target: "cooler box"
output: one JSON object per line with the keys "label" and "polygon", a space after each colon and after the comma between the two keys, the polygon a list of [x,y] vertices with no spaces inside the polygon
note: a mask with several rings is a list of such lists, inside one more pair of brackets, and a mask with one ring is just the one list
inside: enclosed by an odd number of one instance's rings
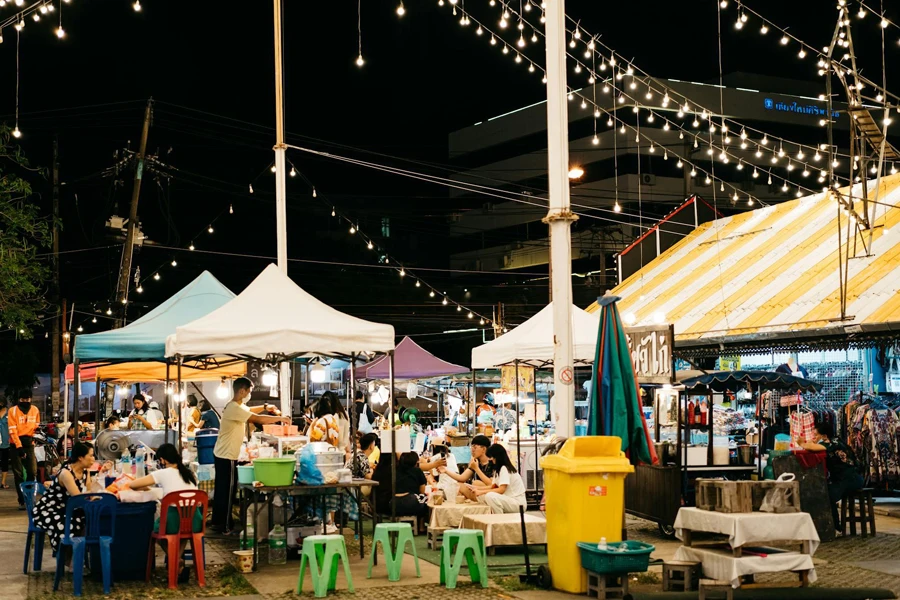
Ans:
{"label": "cooler box", "polygon": [[214,464],[214,456],[213,452],[218,436],[218,429],[204,429],[196,431],[195,438],[198,454],[198,462],[202,465]]}
{"label": "cooler box", "polygon": [[545,456],[541,462],[544,471],[547,526],[548,560],[554,588],[574,594],[584,594],[587,590],[587,576],[581,565],[578,542],[598,543],[603,536],[609,542],[621,542],[624,514],[624,477],[635,470],[621,450],[621,438],[608,436],[571,437],[558,454]]}

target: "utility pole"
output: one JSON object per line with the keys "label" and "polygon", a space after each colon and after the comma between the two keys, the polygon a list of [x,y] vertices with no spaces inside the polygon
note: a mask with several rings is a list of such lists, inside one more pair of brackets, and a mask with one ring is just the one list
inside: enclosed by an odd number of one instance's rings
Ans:
{"label": "utility pole", "polygon": [[574,395],[573,352],[571,316],[572,298],[571,267],[571,225],[578,217],[571,212],[568,172],[569,168],[565,26],[565,0],[547,0],[546,5],[546,42],[548,145],[549,211],[543,221],[549,225],[551,246],[550,250],[551,288],[553,311],[554,351],[554,377],[556,404],[559,416],[556,433],[563,438],[574,434]]}
{"label": "utility pole", "polygon": [[[274,149],[275,156],[277,255],[277,263],[280,271],[287,277],[288,274],[286,213],[286,148],[284,136],[283,64],[282,39],[283,35],[282,16],[282,0],[273,0],[274,16],[275,102],[276,138]],[[292,409],[292,391],[290,383],[290,364],[284,360],[280,365],[279,386],[279,395],[282,414],[290,416]]]}
{"label": "utility pole", "polygon": [[115,327],[121,327],[125,325],[132,262],[135,239],[137,228],[137,213],[149,130],[152,113],[152,97],[148,102],[145,110],[141,138],[138,152],[136,156],[134,181],[125,243],[123,247],[117,291],[116,303],[121,316],[116,320]]}
{"label": "utility pole", "polygon": [[53,413],[58,413],[60,406],[60,369],[61,351],[60,346],[61,340],[60,321],[62,317],[60,311],[60,282],[59,259],[60,242],[59,237],[59,175],[58,152],[58,137],[55,136],[53,142],[53,158],[51,174],[52,178],[52,251],[53,255],[52,262],[53,279],[51,291],[52,310],[54,311],[54,318],[52,323],[51,360],[51,403]]}

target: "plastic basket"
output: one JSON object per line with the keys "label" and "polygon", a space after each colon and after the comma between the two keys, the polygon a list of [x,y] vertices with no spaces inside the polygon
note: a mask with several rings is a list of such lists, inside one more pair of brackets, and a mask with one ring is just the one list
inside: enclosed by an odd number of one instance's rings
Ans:
{"label": "plastic basket", "polygon": [[[600,550],[596,543],[580,542],[576,543],[580,551],[582,567],[586,570],[597,574],[618,573],[627,573],[644,572],[648,570],[650,554],[656,549],[653,545],[637,541],[624,541],[616,543],[608,543],[608,550]],[[626,550],[619,552],[619,548],[624,546]]]}
{"label": "plastic basket", "polygon": [[256,480],[261,482],[265,486],[288,486],[293,483],[295,460],[294,458],[260,458],[253,461],[254,472]]}
{"label": "plastic basket", "polygon": [[253,465],[237,465],[237,478],[239,484],[252,484],[255,479],[255,470]]}

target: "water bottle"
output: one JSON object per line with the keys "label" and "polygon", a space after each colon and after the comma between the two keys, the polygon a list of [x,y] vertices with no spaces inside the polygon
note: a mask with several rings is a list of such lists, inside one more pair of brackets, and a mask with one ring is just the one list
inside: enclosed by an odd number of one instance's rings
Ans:
{"label": "water bottle", "polygon": [[145,453],[143,447],[141,447],[136,450],[134,465],[135,477],[138,478],[142,477],[146,474],[145,471]]}
{"label": "water bottle", "polygon": [[284,529],[281,525],[275,525],[268,535],[269,546],[268,563],[271,565],[281,565],[286,564],[287,554],[286,533]]}
{"label": "water bottle", "polygon": [[605,537],[601,537],[598,546],[598,550],[603,551],[607,551],[608,549],[608,545],[607,540]]}
{"label": "water bottle", "polygon": [[121,457],[122,467],[122,474],[129,474],[133,475],[130,451],[126,448],[123,452]]}
{"label": "water bottle", "polygon": [[241,540],[241,549],[246,550],[250,550],[254,548],[255,544],[255,532],[254,525],[252,523],[248,523],[246,530],[246,540],[242,535]]}

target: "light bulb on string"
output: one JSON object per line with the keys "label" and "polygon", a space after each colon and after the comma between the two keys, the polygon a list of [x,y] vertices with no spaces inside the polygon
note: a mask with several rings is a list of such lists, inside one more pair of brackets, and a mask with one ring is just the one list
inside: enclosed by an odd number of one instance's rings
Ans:
{"label": "light bulb on string", "polygon": [[457,305],[457,312],[462,312],[462,308],[461,305]]}
{"label": "light bulb on string", "polygon": [[367,249],[372,250],[374,249],[374,245],[370,240],[367,244]]}
{"label": "light bulb on string", "polygon": [[762,35],[766,35],[767,34],[769,29],[767,25],[768,24],[763,23],[760,29],[760,32]]}
{"label": "light bulb on string", "polygon": [[767,184],[771,186],[773,182],[772,180],[771,171],[768,174]]}
{"label": "light bulb on string", "polygon": [[351,225],[349,232],[351,235],[355,234],[357,230],[355,226]]}
{"label": "light bulb on string", "polygon": [[483,35],[483,30],[481,26],[479,25],[476,30],[476,34],[480,36]]}
{"label": "light bulb on string", "polygon": [[212,225],[210,225],[207,230],[209,234],[213,234],[214,233],[214,229]]}
{"label": "light bulb on string", "polygon": [[396,14],[401,17],[405,15],[406,10],[402,0],[401,1],[399,5],[396,10]]}
{"label": "light bulb on string", "polygon": [[442,301],[442,304],[446,306],[449,302],[446,296],[445,296]]}
{"label": "light bulb on string", "polygon": [[21,138],[22,134],[20,130],[17,125],[16,125],[12,132],[13,137],[17,139]]}
{"label": "light bulb on string", "polygon": [[92,323],[96,324],[97,322],[97,318],[95,317],[92,318]]}
{"label": "light bulb on string", "polygon": [[755,166],[752,175],[753,179],[758,178],[758,171]]}
{"label": "light bulb on string", "polygon": [[[140,285],[138,285],[136,289],[137,294],[138,293],[142,293],[143,291],[143,287]],[[93,322],[97,323],[96,322],[96,317],[95,319]]]}
{"label": "light bulb on string", "polygon": [[334,208],[333,208],[331,212],[331,216],[334,217],[336,216],[336,212]]}
{"label": "light bulb on string", "polygon": [[229,206],[229,214],[234,214],[233,206],[231,203]]}
{"label": "light bulb on string", "polygon": [[434,290],[431,290],[429,294],[429,297],[433,298],[435,297],[435,293]]}
{"label": "light bulb on string", "polygon": [[172,260],[171,262],[171,266],[173,267],[177,267],[177,263],[178,264],[176,260]]}
{"label": "light bulb on string", "polygon": [[418,279],[415,283],[415,287],[421,287],[421,283]]}
{"label": "light bulb on string", "polygon": [[188,249],[191,251],[194,251],[195,249],[195,247],[193,243],[191,243]]}
{"label": "light bulb on string", "polygon": [[[62,26],[59,26],[56,30],[56,34],[59,39],[63,39],[64,38],[66,34]],[[3,39],[1,38],[0,38],[1,41]]]}
{"label": "light bulb on string", "polygon": [[787,35],[783,35],[783,36],[780,41],[780,42],[782,45],[786,45],[789,43],[789,39]]}
{"label": "light bulb on string", "polygon": [[108,316],[112,315],[112,311],[111,308],[108,308],[106,312],[106,313]]}
{"label": "light bulb on string", "polygon": [[134,11],[136,12],[140,12],[142,10],[142,6],[141,5],[140,0],[135,0],[132,6]]}
{"label": "light bulb on string", "polygon": [[399,271],[399,276],[401,277],[405,277],[406,274],[405,269],[401,268]]}
{"label": "light bulb on string", "polygon": [[270,170],[273,174],[276,173],[277,169],[275,165],[272,165],[270,168]]}
{"label": "light bulb on string", "polygon": [[360,53],[357,58],[355,62],[358,67],[362,67],[365,63],[361,53]]}
{"label": "light bulb on string", "polygon": [[250,184],[249,187],[249,193],[252,194],[254,193],[254,190],[252,184]]}
{"label": "light bulb on string", "polygon": [[158,272],[154,274],[153,278],[155,281],[159,281],[161,278],[161,276]]}
{"label": "light bulb on string", "polygon": [[676,164],[676,167],[679,168],[683,168],[683,162],[679,157],[679,159]]}

